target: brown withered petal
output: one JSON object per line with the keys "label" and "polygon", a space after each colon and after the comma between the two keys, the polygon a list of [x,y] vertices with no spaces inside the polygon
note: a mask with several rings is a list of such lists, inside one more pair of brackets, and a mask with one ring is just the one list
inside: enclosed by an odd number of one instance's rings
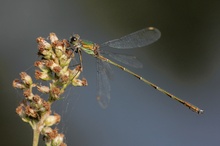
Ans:
{"label": "brown withered petal", "polygon": [[82,68],[81,65],[77,65],[79,66],[76,66],[75,70],[76,70],[80,72],[82,72]]}
{"label": "brown withered petal", "polygon": [[32,100],[34,95],[33,94],[30,89],[27,89],[23,91],[23,95],[27,98],[25,99]]}
{"label": "brown withered petal", "polygon": [[42,61],[37,61],[33,64],[40,69],[42,70],[40,71],[49,71],[49,69],[50,68],[46,67],[45,62],[45,60],[40,60]]}
{"label": "brown withered petal", "polygon": [[60,72],[62,68],[59,66],[57,66],[53,68],[53,70],[55,73],[59,73]]}
{"label": "brown withered petal", "polygon": [[39,37],[36,39],[37,43],[44,41],[44,38],[40,37]]}
{"label": "brown withered petal", "polygon": [[37,38],[37,43],[39,44],[40,48],[43,48],[47,50],[51,50],[52,48],[51,43],[50,45],[47,41],[46,42],[44,38],[40,37]]}
{"label": "brown withered petal", "polygon": [[51,80],[52,78],[49,74],[48,72],[42,72],[38,70],[35,70],[35,78],[38,79],[47,80]]}
{"label": "brown withered petal", "polygon": [[74,56],[74,54],[72,50],[68,49],[67,48],[66,52],[65,52],[67,57],[69,58],[73,58]]}
{"label": "brown withered petal", "polygon": [[24,113],[23,108],[24,107],[20,104],[16,109],[16,113],[20,116]]}
{"label": "brown withered petal", "polygon": [[58,129],[54,128],[56,129],[51,130],[53,131],[49,133],[47,133],[48,137],[50,140],[56,138],[58,134]]}
{"label": "brown withered petal", "polygon": [[51,105],[49,102],[43,101],[43,107],[47,110],[45,111],[50,111]]}
{"label": "brown withered petal", "polygon": [[64,39],[63,38],[63,42],[68,49],[70,46],[71,46],[68,40]]}
{"label": "brown withered petal", "polygon": [[54,87],[51,89],[51,93],[55,95],[59,95],[60,93],[60,89],[58,87]]}
{"label": "brown withered petal", "polygon": [[43,104],[43,100],[39,95],[35,94],[33,97],[33,100],[36,104],[41,105]]}
{"label": "brown withered petal", "polygon": [[54,46],[59,48],[60,46],[61,48],[59,49],[63,50],[64,49],[60,49],[63,48],[65,46],[64,42],[60,41],[55,41],[53,44]]}
{"label": "brown withered petal", "polygon": [[65,75],[63,76],[61,76],[61,82],[63,83],[67,83],[69,80],[69,76]]}
{"label": "brown withered petal", "polygon": [[45,46],[42,44],[38,44],[38,50],[41,54],[45,49]]}
{"label": "brown withered petal", "polygon": [[88,83],[86,79],[84,78],[82,78],[82,82],[83,86],[88,86]]}
{"label": "brown withered petal", "polygon": [[34,67],[35,65],[37,67],[42,65],[42,62],[40,61],[35,61],[34,63]]}
{"label": "brown withered petal", "polygon": [[26,98],[27,97],[31,96],[32,93],[31,93],[30,89],[25,89],[27,90],[24,90],[23,94]]}
{"label": "brown withered petal", "polygon": [[47,67],[50,67],[55,63],[51,60],[47,60],[46,59],[45,64]]}
{"label": "brown withered petal", "polygon": [[42,74],[39,70],[35,70],[35,77],[36,79],[40,79],[40,77]]}
{"label": "brown withered petal", "polygon": [[28,115],[29,117],[36,118],[37,118],[37,112],[29,106],[26,106],[25,112],[27,116]]}

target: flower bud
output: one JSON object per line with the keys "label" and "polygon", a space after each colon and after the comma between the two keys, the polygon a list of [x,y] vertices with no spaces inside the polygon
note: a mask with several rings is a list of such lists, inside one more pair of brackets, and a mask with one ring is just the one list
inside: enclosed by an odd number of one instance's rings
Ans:
{"label": "flower bud", "polygon": [[52,57],[51,56],[53,55],[53,52],[50,50],[45,49],[44,46],[40,45],[38,45],[38,55],[40,55],[45,56],[43,57],[48,59]]}
{"label": "flower bud", "polygon": [[44,122],[45,126],[51,126],[57,123],[59,123],[61,118],[60,115],[59,115],[55,113],[56,114],[48,116]]}
{"label": "flower bud", "polygon": [[58,134],[52,141],[52,145],[60,146],[63,142],[64,136],[63,134]]}
{"label": "flower bud", "polygon": [[14,80],[13,81],[13,87],[16,88],[21,89],[25,89],[26,88],[24,84],[20,83],[21,82],[17,79],[16,79]]}
{"label": "flower bud", "polygon": [[58,41],[58,38],[55,33],[50,33],[49,37],[52,44],[53,43],[56,41]]}
{"label": "flower bud", "polygon": [[41,71],[45,72],[49,72],[49,68],[47,66],[46,68],[45,61],[41,60],[42,61],[37,61],[33,64],[41,70]]}
{"label": "flower bud", "polygon": [[44,135],[48,135],[46,134],[53,132],[52,128],[50,127],[44,127],[41,132],[43,136]]}
{"label": "flower bud", "polygon": [[23,109],[23,103],[21,103],[16,109],[16,113],[22,118],[26,117],[25,116],[25,113]]}
{"label": "flower bud", "polygon": [[55,86],[52,86],[50,83],[50,97],[52,100],[56,100],[59,99],[60,94],[62,94],[61,90],[59,90],[61,89]]}
{"label": "flower bud", "polygon": [[32,79],[27,73],[23,72],[21,72],[20,75],[23,82],[25,84],[29,86],[33,83],[32,80]]}
{"label": "flower bud", "polygon": [[63,66],[68,66],[70,64],[71,60],[71,58],[68,59],[68,56],[67,56],[63,54],[59,59],[60,61],[60,66],[65,67]]}
{"label": "flower bud", "polygon": [[77,79],[74,78],[72,81],[72,85],[75,86],[87,86],[88,84],[86,79],[85,78],[81,79],[83,80]]}
{"label": "flower bud", "polygon": [[32,100],[33,100],[34,95],[31,91],[30,89],[27,89],[23,91],[23,95],[27,98],[25,99]]}
{"label": "flower bud", "polygon": [[45,40],[44,38],[40,37],[37,38],[37,44],[38,42],[39,46],[42,46],[39,48],[43,48],[47,50],[51,50],[52,48],[51,44],[46,41]]}
{"label": "flower bud", "polygon": [[53,72],[58,73],[60,72],[62,68],[57,64],[51,60],[47,61],[46,62],[46,66],[52,70]]}
{"label": "flower bud", "polygon": [[49,87],[45,86],[37,86],[37,88],[40,92],[45,93],[49,93],[49,89],[50,91]]}
{"label": "flower bud", "polygon": [[46,72],[42,72],[38,70],[35,70],[35,78],[37,79],[41,79],[47,81],[47,80],[51,80],[52,78],[50,74]]}

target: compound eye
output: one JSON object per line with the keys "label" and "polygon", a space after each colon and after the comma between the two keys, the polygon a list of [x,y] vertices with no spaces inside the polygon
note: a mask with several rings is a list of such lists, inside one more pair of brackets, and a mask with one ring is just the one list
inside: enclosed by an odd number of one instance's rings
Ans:
{"label": "compound eye", "polygon": [[77,39],[75,36],[74,37],[73,35],[70,39],[70,43],[72,43],[78,40]]}

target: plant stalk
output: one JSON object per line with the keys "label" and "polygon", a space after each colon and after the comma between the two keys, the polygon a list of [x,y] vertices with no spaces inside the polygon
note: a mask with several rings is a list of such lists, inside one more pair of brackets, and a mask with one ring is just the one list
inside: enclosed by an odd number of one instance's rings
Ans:
{"label": "plant stalk", "polygon": [[36,127],[34,130],[33,128],[33,146],[38,146],[39,139],[40,133]]}

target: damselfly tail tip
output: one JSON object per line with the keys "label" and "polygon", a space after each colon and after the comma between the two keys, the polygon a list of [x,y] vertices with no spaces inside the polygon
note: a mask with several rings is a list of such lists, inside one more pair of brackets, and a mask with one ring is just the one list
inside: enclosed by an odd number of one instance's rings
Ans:
{"label": "damselfly tail tip", "polygon": [[190,109],[195,112],[199,114],[203,114],[204,112],[205,111],[193,105],[189,105],[189,102],[188,105],[186,103],[185,105],[189,107],[189,109]]}

